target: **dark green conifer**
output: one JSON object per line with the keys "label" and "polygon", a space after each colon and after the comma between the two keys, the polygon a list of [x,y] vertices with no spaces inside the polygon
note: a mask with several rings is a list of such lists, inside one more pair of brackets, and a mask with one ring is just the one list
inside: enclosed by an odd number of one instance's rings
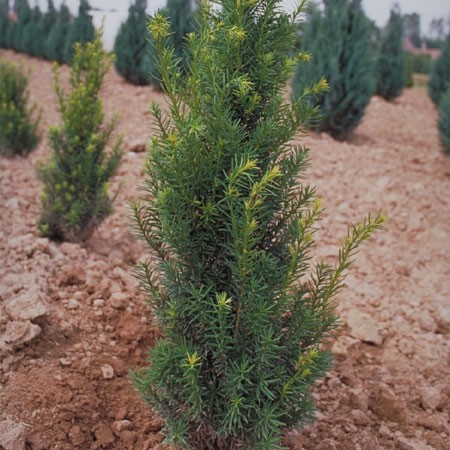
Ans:
{"label": "dark green conifer", "polygon": [[70,27],[66,38],[66,42],[64,52],[64,59],[66,63],[70,63],[74,54],[74,47],[75,43],[84,44],[91,41],[95,38],[95,29],[92,21],[92,17],[88,14],[91,8],[87,0],[80,0],[78,15],[73,21]]}
{"label": "dark green conifer", "polygon": [[0,48],[8,48],[7,38],[7,34],[9,25],[9,16],[8,18],[9,10],[9,0],[0,0]]}
{"label": "dark green conifer", "polygon": [[48,0],[47,9],[40,22],[39,27],[38,34],[41,36],[41,40],[37,47],[38,49],[38,56],[41,56],[43,58],[50,59],[48,56],[47,45],[48,39],[52,29],[55,24],[57,23],[58,13],[54,5],[53,0]]}
{"label": "dark green conifer", "polygon": [[439,111],[439,121],[438,123],[441,142],[443,146],[445,153],[450,154],[450,86],[445,93],[441,97]]}
{"label": "dark green conifer", "polygon": [[55,85],[62,122],[60,126],[52,127],[49,134],[52,150],[52,155],[49,164],[41,169],[41,177],[44,183],[41,216],[39,226],[44,235],[57,240],[78,241],[89,237],[95,228],[111,211],[111,202],[107,193],[108,182],[117,169],[121,156],[120,146],[122,141],[118,138],[108,153],[108,147],[115,125],[115,121],[104,124],[103,105],[99,95],[103,80],[111,64],[111,56],[103,51],[101,38],[99,34],[95,40],[84,45],[76,43],[70,74],[70,93],[65,94],[60,84],[57,64],[54,65]]}
{"label": "dark green conifer", "polygon": [[31,20],[32,15],[32,11],[29,5],[28,0],[15,0],[14,5],[14,11],[17,17],[17,21],[11,21],[8,30],[8,42],[9,48],[13,49],[19,52],[26,53],[24,34],[25,28]]}
{"label": "dark green conifer", "polygon": [[[310,387],[330,366],[330,357],[320,344],[335,326],[332,298],[342,286],[343,272],[351,262],[357,246],[382,224],[381,216],[353,227],[343,244],[335,267],[322,263],[314,264],[309,256],[314,242],[315,222],[322,210],[312,188],[302,178],[308,158],[306,148],[291,143],[299,129],[314,112],[303,96],[298,96],[293,106],[285,101],[285,89],[296,63],[291,56],[296,44],[296,21],[301,9],[292,14],[284,13],[280,1],[221,0],[219,4],[203,3],[198,31],[188,35],[189,64],[184,72],[174,54],[168,19],[158,13],[149,24],[155,44],[157,62],[168,104],[167,110],[155,103],[152,108],[159,130],[150,143],[147,165],[146,201],[135,206],[136,225],[152,253],[151,262],[142,266],[142,280],[164,335],[150,352],[149,367],[134,375],[143,397],[165,418],[167,438],[182,448],[225,450],[250,448],[264,450],[280,449],[283,428],[298,425],[311,417],[313,407],[309,392]],[[324,86],[309,84],[308,94],[319,93]]]}
{"label": "dark green conifer", "polygon": [[430,77],[428,88],[430,97],[436,105],[439,105],[441,98],[450,87],[450,34],[449,34],[442,48],[440,57],[435,62],[432,67]]}
{"label": "dark green conifer", "polygon": [[181,62],[185,68],[188,55],[186,54],[185,38],[187,34],[194,30],[194,22],[195,16],[191,4],[191,0],[167,0],[167,7],[165,11],[170,22],[172,45],[173,45],[176,57],[180,58]]}
{"label": "dark green conifer", "polygon": [[147,16],[146,12],[147,0],[136,0],[134,4],[130,5],[129,10],[128,18],[121,26],[115,40],[114,48],[114,52],[116,56],[115,62],[115,66],[118,72],[128,81],[134,84],[140,85],[153,84],[159,84],[159,82],[154,76],[156,72],[153,59],[150,54],[149,41],[150,36],[147,31]]}
{"label": "dark green conifer", "polygon": [[55,23],[49,33],[45,44],[46,48],[46,55],[47,59],[61,63],[65,62],[65,54],[64,54],[68,31],[71,25],[72,17],[67,6],[63,2],[57,15]]}
{"label": "dark green conifer", "polygon": [[45,37],[41,33],[41,24],[43,15],[38,5],[34,5],[36,6],[31,10],[30,19],[26,26],[24,27],[23,32],[23,47],[25,52],[30,55],[35,56],[40,56],[41,52],[41,46],[45,46]]}
{"label": "dark green conifer", "polygon": [[391,9],[390,17],[386,28],[383,34],[376,66],[377,82],[377,94],[387,100],[392,100],[399,96],[405,86],[405,53],[403,47],[403,31],[402,18],[398,6]]}
{"label": "dark green conifer", "polygon": [[314,126],[318,131],[325,131],[329,133],[336,139],[343,140],[357,127],[363,116],[374,90],[374,83],[372,58],[370,50],[372,27],[361,7],[360,0],[337,0],[326,3],[323,13],[318,8],[313,11],[301,37],[301,49],[312,56],[312,61],[301,61],[295,73],[292,84],[293,97],[297,99],[312,82],[318,82],[323,76],[328,83],[329,87],[328,91],[310,99],[311,104],[321,109],[322,120]]}

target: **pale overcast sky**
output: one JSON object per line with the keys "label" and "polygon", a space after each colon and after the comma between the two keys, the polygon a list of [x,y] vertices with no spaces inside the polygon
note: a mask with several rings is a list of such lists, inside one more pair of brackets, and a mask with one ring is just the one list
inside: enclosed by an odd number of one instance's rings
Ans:
{"label": "pale overcast sky", "polygon": [[[396,2],[400,5],[402,13],[410,13],[417,12],[421,17],[421,28],[422,34],[427,34],[429,30],[429,25],[432,19],[444,18],[447,23],[450,18],[450,0],[363,0],[362,2],[367,15],[376,22],[378,26],[384,26],[388,19],[390,10]],[[92,7],[104,10],[116,10],[117,12],[113,14],[108,14],[105,26],[105,43],[107,47],[111,46],[116,32],[120,24],[126,17],[129,4],[134,0],[88,0]],[[167,0],[148,0],[148,11],[151,12],[166,5]],[[75,14],[79,4],[79,0],[66,0],[65,2]],[[296,0],[283,0],[286,8],[292,10],[297,3]],[[97,26],[101,23],[104,13],[98,12],[94,14],[94,20]],[[41,6],[45,8],[48,0],[38,0]],[[54,0],[55,5],[60,5],[63,0]],[[34,0],[30,0],[30,4],[34,4]]]}
{"label": "pale overcast sky", "polygon": [[[397,0],[403,13],[409,13],[416,12],[422,16],[423,26],[428,24],[431,19],[445,17],[443,18],[448,19],[450,12],[450,0]],[[389,12],[395,1],[391,0],[363,0],[364,7],[368,16],[376,21],[380,25],[384,25],[388,20]],[[92,6],[103,9],[115,9],[119,11],[126,11],[131,0],[89,0]],[[148,0],[149,9],[156,9],[165,5],[166,0]],[[78,5],[78,0],[66,0],[66,4],[76,12]],[[295,0],[283,0],[288,8],[296,4]],[[47,2],[44,0],[40,0],[41,5]],[[61,3],[61,0],[56,0],[55,3]]]}

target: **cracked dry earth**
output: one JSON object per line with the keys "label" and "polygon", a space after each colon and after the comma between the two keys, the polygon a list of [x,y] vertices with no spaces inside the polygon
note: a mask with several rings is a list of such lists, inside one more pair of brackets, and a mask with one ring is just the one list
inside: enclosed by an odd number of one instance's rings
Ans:
{"label": "cracked dry earth", "polygon": [[[307,180],[317,187],[327,209],[318,234],[317,256],[330,259],[336,254],[338,240],[345,235],[348,224],[362,219],[368,211],[382,210],[391,218],[387,228],[362,248],[336,303],[343,325],[329,345],[335,358],[335,368],[313,389],[318,409],[315,422],[298,431],[288,432],[284,442],[293,450],[365,450],[388,449],[413,450],[450,450],[449,406],[450,386],[450,159],[441,153],[436,126],[436,111],[423,88],[408,89],[392,104],[374,96],[362,124],[349,142],[337,143],[327,136],[313,134],[301,141],[311,148],[311,165]],[[131,236],[128,203],[139,195],[138,182],[143,177],[144,145],[152,132],[148,106],[152,100],[164,101],[151,87],[134,87],[125,83],[112,70],[107,76],[103,94],[108,115],[120,110],[126,151],[120,171],[112,183],[112,192],[117,193],[116,210],[84,245],[57,244],[40,237],[36,226],[41,188],[37,175],[38,163],[50,155],[46,139],[28,158],[0,159],[0,338],[1,358],[0,449],[48,449],[163,449],[162,421],[136,396],[126,371],[144,365],[147,348],[160,336],[132,275],[132,265],[145,255],[145,248]],[[41,132],[58,122],[50,63],[4,51],[0,55],[31,70],[29,90],[33,100],[42,108]]]}

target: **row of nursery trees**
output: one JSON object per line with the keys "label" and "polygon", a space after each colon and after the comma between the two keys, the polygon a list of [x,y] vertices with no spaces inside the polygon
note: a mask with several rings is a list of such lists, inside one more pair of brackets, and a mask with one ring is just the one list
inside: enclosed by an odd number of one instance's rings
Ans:
{"label": "row of nursery trees", "polygon": [[[64,2],[57,11],[52,0],[48,0],[47,11],[42,13],[37,3],[32,9],[27,0],[15,0],[12,6],[8,0],[0,0],[0,47],[63,63],[69,63],[73,56],[75,42],[83,44],[94,39],[95,31],[89,11],[91,9],[87,0],[80,0],[78,16],[73,17]],[[130,7],[127,20],[122,24],[116,38],[114,48],[116,69],[129,82],[141,85],[152,84],[159,87],[160,79],[149,43],[151,37],[147,30],[147,0],[136,0]],[[167,5],[161,12],[171,19],[171,37],[177,57],[184,61],[186,56],[182,48],[182,42],[185,36],[194,29],[194,15],[190,0],[168,0]]]}
{"label": "row of nursery trees", "polygon": [[[312,6],[306,23],[297,28],[301,50],[313,55],[312,61],[300,61],[293,79],[293,97],[299,97],[311,81],[318,82],[324,76],[330,88],[325,93],[310,96],[309,101],[313,106],[320,106],[323,119],[315,126],[319,130],[328,132],[336,139],[345,139],[358,126],[372,95],[377,94],[388,100],[398,97],[407,82],[405,56],[402,46],[402,17],[398,8],[393,10],[387,26],[380,38],[375,38],[378,34],[373,24],[364,14],[360,0],[325,1],[324,10]],[[37,6],[31,11],[26,0],[15,0],[15,10],[19,13],[17,22],[7,21],[4,11],[8,6],[8,0],[0,0],[3,12],[2,16],[8,23],[0,43],[7,47],[22,51],[28,51],[32,54],[60,61],[70,61],[74,42],[86,42],[92,40],[94,31],[87,1],[81,0],[78,18],[72,19],[65,4],[58,13],[50,0],[46,14],[42,15]],[[137,0],[130,6],[127,20],[121,26],[115,41],[114,49],[116,68],[123,77],[134,84],[152,84],[159,86],[161,78],[154,56],[155,45],[147,30],[146,0]],[[192,9],[190,0],[168,0],[167,7],[160,13],[170,19],[170,40],[181,66],[183,76],[190,56],[183,42],[188,34],[195,30],[196,16]],[[43,38],[36,38],[40,32]]]}
{"label": "row of nursery trees", "polygon": [[78,16],[73,17],[64,2],[57,11],[52,0],[48,0],[47,11],[42,13],[37,3],[32,9],[27,0],[15,0],[12,9],[9,0],[0,0],[0,48],[10,49],[53,61],[68,63],[72,59],[74,52],[74,44],[78,42],[82,44],[94,40],[95,32],[92,18],[89,14],[90,7],[87,0],[80,0]]}
{"label": "row of nursery trees", "polygon": [[[167,15],[159,12],[148,24],[156,54],[156,65],[169,108],[163,110],[156,102],[152,107],[158,130],[149,144],[146,166],[146,197],[133,206],[137,231],[147,244],[152,257],[140,267],[140,278],[164,336],[150,352],[148,367],[134,374],[136,384],[146,401],[165,418],[167,439],[183,448],[226,450],[245,448],[265,450],[282,449],[282,430],[301,424],[312,417],[313,405],[309,388],[330,366],[330,356],[322,344],[336,326],[333,298],[343,286],[343,279],[358,246],[382,226],[384,219],[380,214],[351,227],[334,265],[313,261],[316,227],[323,210],[314,190],[304,179],[309,149],[292,143],[299,130],[316,122],[320,107],[326,117],[334,80],[315,82],[314,60],[307,51],[296,55],[297,23],[305,2],[292,14],[284,13],[278,0],[220,0],[221,9],[204,1],[198,15],[197,29],[184,40],[187,64],[177,55]],[[87,238],[112,208],[106,187],[121,161],[120,139],[112,140],[115,122],[105,123],[99,91],[112,59],[102,48],[100,36],[83,46],[77,44],[71,66],[69,93],[61,87],[56,64],[54,74],[61,124],[50,129],[51,159],[39,170],[44,184],[39,228],[44,235],[57,240],[79,241]],[[12,154],[30,150],[37,144],[37,123],[25,97],[26,79],[17,67],[0,62],[0,151]],[[445,109],[449,99],[450,41],[433,73],[430,92],[437,93]],[[327,17],[330,8],[347,6],[346,30],[360,30],[359,39],[366,37],[365,20],[357,1],[334,0],[318,18]],[[348,83],[363,77],[352,53],[334,51],[329,56],[329,67],[354,66],[354,78],[346,71]],[[309,77],[302,92],[298,86],[291,102],[285,101],[285,85],[299,66]]]}

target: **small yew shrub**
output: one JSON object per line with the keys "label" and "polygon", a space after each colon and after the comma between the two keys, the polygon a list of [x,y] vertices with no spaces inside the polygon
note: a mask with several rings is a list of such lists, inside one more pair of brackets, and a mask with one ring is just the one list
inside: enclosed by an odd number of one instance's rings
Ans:
{"label": "small yew shrub", "polygon": [[449,34],[442,48],[442,51],[440,56],[435,62],[432,67],[428,86],[429,94],[432,100],[436,105],[440,105],[441,98],[450,87],[450,34]]}
{"label": "small yew shrub", "polygon": [[301,38],[301,50],[310,53],[312,57],[312,61],[301,61],[295,72],[292,83],[293,98],[302,97],[304,90],[313,82],[317,82],[324,76],[330,86],[328,90],[310,98],[310,103],[321,108],[322,120],[314,127],[319,131],[329,132],[335,139],[342,140],[346,139],[359,124],[363,116],[374,90],[374,82],[372,56],[370,50],[371,30],[369,21],[361,8],[359,0],[334,0],[325,4],[325,8],[323,12],[318,9],[313,10],[309,21],[303,30]]}
{"label": "small yew shrub", "polygon": [[376,67],[377,81],[377,94],[387,100],[392,100],[399,96],[405,86],[405,53],[403,49],[403,27],[401,13],[395,8],[390,12],[390,17],[382,38]]}
{"label": "small yew shrub", "polygon": [[41,175],[44,185],[42,201],[42,212],[39,225],[43,234],[53,239],[75,241],[87,238],[95,228],[111,210],[111,204],[107,191],[108,181],[117,169],[121,156],[120,139],[116,140],[110,152],[107,152],[107,147],[114,129],[115,121],[105,125],[102,101],[99,96],[104,76],[110,67],[111,59],[102,49],[101,37],[97,36],[94,41],[83,46],[76,44],[75,54],[70,73],[70,83],[71,89],[68,95],[64,93],[60,84],[57,65],[54,66],[55,86],[63,125],[49,129],[49,133],[52,149],[52,155],[49,164],[41,169]]}
{"label": "small yew shrub", "polygon": [[35,148],[39,141],[37,130],[39,119],[38,117],[33,118],[34,107],[29,107],[28,102],[28,96],[26,90],[28,82],[28,76],[23,71],[16,66],[0,59],[0,154],[8,156],[19,155],[25,155]]}
{"label": "small yew shrub", "polygon": [[441,142],[443,146],[445,153],[450,154],[450,87],[442,97],[440,104],[439,117],[439,123],[438,123]]}
{"label": "small yew shrub", "polygon": [[[144,398],[165,418],[168,440],[186,449],[279,449],[283,428],[294,426],[310,418],[313,408],[309,388],[330,366],[330,356],[320,345],[337,323],[331,300],[342,286],[343,277],[356,249],[384,220],[378,216],[353,227],[344,241],[335,268],[323,262],[312,264],[310,253],[314,245],[315,221],[320,215],[321,207],[313,189],[303,179],[308,157],[308,149],[291,143],[299,128],[307,122],[314,110],[300,95],[292,105],[284,100],[285,86],[297,62],[291,56],[296,44],[296,20],[301,9],[292,15],[283,12],[280,1],[222,0],[220,9],[204,2],[197,32],[188,35],[188,48],[191,58],[185,76],[171,46],[170,24],[163,14],[156,15],[150,23],[163,88],[169,104],[167,113],[154,103],[153,111],[159,130],[149,146],[146,185],[148,200],[134,206],[137,228],[149,246],[154,260],[141,266],[141,279],[164,335],[150,352],[149,366],[133,376]],[[323,85],[314,85],[304,95],[320,91]]]}

